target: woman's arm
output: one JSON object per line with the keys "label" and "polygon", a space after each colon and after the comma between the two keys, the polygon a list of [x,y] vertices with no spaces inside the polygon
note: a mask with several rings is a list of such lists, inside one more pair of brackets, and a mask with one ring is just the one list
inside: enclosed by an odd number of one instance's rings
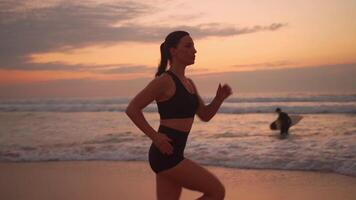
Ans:
{"label": "woman's arm", "polygon": [[231,87],[226,84],[222,86],[220,83],[216,94],[216,95],[213,100],[209,105],[206,105],[200,96],[196,87],[192,80],[189,79],[192,84],[194,87],[199,100],[199,106],[197,112],[198,117],[203,121],[207,122],[208,121],[213,118],[219,109],[225,99],[232,94]]}
{"label": "woman's arm", "polygon": [[140,130],[148,136],[162,152],[168,154],[172,152],[173,148],[169,143],[170,139],[162,134],[158,134],[149,124],[145,118],[142,111],[144,108],[156,99],[158,99],[163,95],[170,85],[166,76],[162,75],[152,81],[140,92],[133,98],[126,109],[126,113],[128,116]]}

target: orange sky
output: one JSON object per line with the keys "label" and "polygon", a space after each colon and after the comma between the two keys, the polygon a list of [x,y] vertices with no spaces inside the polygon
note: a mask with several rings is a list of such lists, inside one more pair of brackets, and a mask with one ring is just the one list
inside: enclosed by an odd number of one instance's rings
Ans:
{"label": "orange sky", "polygon": [[[235,71],[243,71],[318,66],[339,64],[356,63],[356,1],[346,0],[306,0],[294,1],[272,0],[250,1],[246,0],[198,1],[134,1],[131,5],[120,1],[91,1],[90,6],[62,1],[30,1],[18,5],[9,1],[1,10],[9,14],[0,22],[1,29],[6,31],[0,32],[3,41],[10,41],[2,47],[0,63],[0,85],[14,85],[55,80],[78,79],[121,80],[143,77],[151,77],[159,61],[159,46],[168,32],[184,27],[193,37],[197,51],[196,64],[189,69],[188,73],[193,74],[219,73]],[[275,24],[281,26],[273,30]],[[37,31],[41,36],[33,36]],[[116,69],[115,73],[107,73]]]}

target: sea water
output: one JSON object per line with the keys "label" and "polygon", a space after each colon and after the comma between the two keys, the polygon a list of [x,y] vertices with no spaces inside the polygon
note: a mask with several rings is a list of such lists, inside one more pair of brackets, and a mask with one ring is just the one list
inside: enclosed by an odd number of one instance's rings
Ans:
{"label": "sea water", "polygon": [[[228,99],[222,106],[214,118],[208,122],[201,122],[197,116],[189,136],[185,156],[201,164],[237,168],[324,171],[356,176],[356,94],[335,95],[315,94],[271,94],[269,95],[237,95]],[[148,149],[151,142],[130,120],[124,112],[131,98],[67,98],[65,99],[38,99],[0,100],[0,161],[18,162],[39,161],[89,160],[147,161]],[[268,125],[278,117],[274,112],[277,106],[291,115],[302,115],[304,119],[300,123],[290,129],[290,136],[282,140],[278,136],[280,132],[270,130]],[[148,122],[157,130],[159,124],[156,104],[152,103],[143,111]],[[206,103],[210,102],[212,98],[204,98]]]}

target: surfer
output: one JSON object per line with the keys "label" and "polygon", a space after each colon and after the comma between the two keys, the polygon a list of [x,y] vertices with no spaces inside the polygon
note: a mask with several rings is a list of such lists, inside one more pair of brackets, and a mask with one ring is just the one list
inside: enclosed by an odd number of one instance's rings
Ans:
{"label": "surfer", "polygon": [[278,119],[281,123],[280,133],[283,137],[283,135],[288,135],[288,131],[292,121],[291,122],[291,118],[290,118],[287,113],[283,112],[282,111],[280,108],[276,108],[275,112],[279,114],[277,121]]}

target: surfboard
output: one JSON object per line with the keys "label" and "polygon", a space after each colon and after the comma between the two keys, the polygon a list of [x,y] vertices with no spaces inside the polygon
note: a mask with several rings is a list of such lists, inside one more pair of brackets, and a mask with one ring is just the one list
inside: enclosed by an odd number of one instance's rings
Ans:
{"label": "surfboard", "polygon": [[[301,121],[303,117],[300,115],[291,115],[288,117],[290,117],[292,122],[290,126],[291,127],[297,124]],[[281,124],[280,120],[276,120],[270,124],[270,129],[273,130],[280,130],[281,126]]]}

